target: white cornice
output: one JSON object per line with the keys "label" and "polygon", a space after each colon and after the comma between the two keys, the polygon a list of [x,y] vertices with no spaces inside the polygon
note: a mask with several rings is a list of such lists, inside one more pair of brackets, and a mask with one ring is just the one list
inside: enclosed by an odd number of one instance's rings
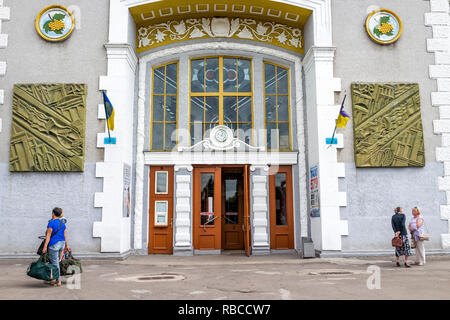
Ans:
{"label": "white cornice", "polygon": [[104,45],[106,49],[107,53],[107,58],[110,59],[126,59],[129,65],[133,72],[135,72],[137,67],[138,59],[135,52],[133,47],[131,45],[127,44],[114,44],[108,43]]}

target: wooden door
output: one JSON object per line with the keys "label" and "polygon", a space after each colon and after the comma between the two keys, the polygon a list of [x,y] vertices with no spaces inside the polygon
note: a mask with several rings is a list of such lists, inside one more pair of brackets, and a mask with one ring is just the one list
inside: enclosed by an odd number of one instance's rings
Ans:
{"label": "wooden door", "polygon": [[245,252],[247,256],[250,256],[251,245],[250,220],[250,187],[249,166],[245,164],[243,177],[244,183],[243,182],[244,187],[244,244]]}
{"label": "wooden door", "polygon": [[293,214],[292,174],[292,166],[278,166],[270,169],[269,182],[270,212],[270,236],[271,249],[294,249]]}
{"label": "wooden door", "polygon": [[150,190],[149,213],[149,233],[148,250],[149,254],[171,254],[173,251],[173,200],[174,196],[173,192],[174,188],[174,174],[173,167],[163,166],[156,167],[150,167]]}
{"label": "wooden door", "polygon": [[194,170],[194,201],[193,199],[194,209],[193,215],[194,247],[197,250],[221,250],[221,167],[207,168],[196,167]]}
{"label": "wooden door", "polygon": [[244,249],[244,243],[243,224],[244,220],[243,183],[243,175],[242,168],[223,168],[222,171],[222,249],[229,250],[235,250]]}

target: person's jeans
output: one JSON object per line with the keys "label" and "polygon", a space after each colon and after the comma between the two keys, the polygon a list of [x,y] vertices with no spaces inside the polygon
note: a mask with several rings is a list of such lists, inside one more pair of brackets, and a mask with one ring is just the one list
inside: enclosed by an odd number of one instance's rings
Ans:
{"label": "person's jeans", "polygon": [[48,247],[49,258],[50,262],[58,268],[58,272],[56,280],[60,283],[60,271],[59,260],[60,254],[63,250],[65,246],[65,241],[60,241]]}

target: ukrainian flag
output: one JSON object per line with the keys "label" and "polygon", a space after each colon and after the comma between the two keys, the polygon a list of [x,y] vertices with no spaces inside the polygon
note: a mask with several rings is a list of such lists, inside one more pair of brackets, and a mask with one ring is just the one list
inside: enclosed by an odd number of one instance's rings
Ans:
{"label": "ukrainian flag", "polygon": [[341,108],[339,115],[336,121],[336,127],[342,128],[346,128],[345,127],[347,123],[350,118],[350,115],[349,115],[345,112],[343,108]]}
{"label": "ukrainian flag", "polygon": [[114,109],[110,101],[105,92],[106,91],[103,91],[103,95],[105,110],[107,122],[108,129],[112,131],[114,130],[114,116],[115,114]]}

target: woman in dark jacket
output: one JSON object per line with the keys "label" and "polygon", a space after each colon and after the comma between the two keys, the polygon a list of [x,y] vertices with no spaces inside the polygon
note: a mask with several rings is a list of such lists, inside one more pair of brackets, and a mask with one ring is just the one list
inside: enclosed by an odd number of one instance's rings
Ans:
{"label": "woman in dark jacket", "polygon": [[405,216],[401,207],[397,207],[394,211],[395,213],[392,217],[391,222],[394,233],[395,233],[395,237],[399,237],[402,241],[402,247],[396,247],[395,249],[396,263],[397,267],[400,267],[400,256],[405,255],[405,267],[411,267],[408,263],[408,258],[411,254],[409,240],[407,236],[407,230],[405,226],[405,222],[406,220]]}

